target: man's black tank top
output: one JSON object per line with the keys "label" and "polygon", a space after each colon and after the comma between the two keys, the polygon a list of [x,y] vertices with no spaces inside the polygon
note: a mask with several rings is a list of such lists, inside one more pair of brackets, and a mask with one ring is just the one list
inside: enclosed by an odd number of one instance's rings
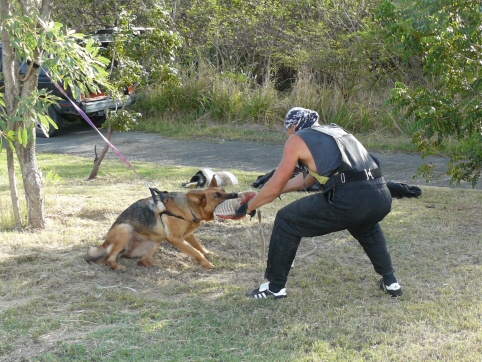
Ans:
{"label": "man's black tank top", "polygon": [[315,162],[318,175],[329,177],[337,172],[356,171],[361,171],[365,169],[376,169],[378,165],[361,143],[352,135],[348,133],[336,124],[331,124],[308,128],[296,132],[297,135],[301,137],[309,149]]}

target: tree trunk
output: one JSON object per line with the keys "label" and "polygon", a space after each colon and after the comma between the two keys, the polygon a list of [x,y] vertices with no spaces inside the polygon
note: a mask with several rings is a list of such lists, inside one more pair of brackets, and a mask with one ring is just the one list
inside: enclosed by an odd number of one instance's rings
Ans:
{"label": "tree trunk", "polygon": [[30,130],[34,133],[34,142],[29,142],[25,148],[20,144],[16,143],[15,146],[17,156],[21,169],[24,186],[25,196],[27,204],[27,217],[29,225],[35,228],[45,228],[44,208],[43,199],[41,194],[42,186],[41,172],[38,168],[35,151],[35,130],[34,128]]}
{"label": "tree trunk", "polygon": [[22,220],[21,216],[17,184],[14,166],[14,152],[9,146],[6,151],[7,159],[7,165],[11,197],[15,223],[16,227],[22,227]]}
{"label": "tree trunk", "polygon": [[[13,120],[7,120],[7,128],[18,132],[15,137],[14,146],[22,175],[27,207],[27,221],[32,228],[45,228],[45,223],[41,173],[37,165],[35,150],[36,141],[35,126],[35,104],[23,106],[22,112],[18,112],[17,108],[19,100],[27,100],[36,92],[38,84],[38,73],[34,66],[42,63],[40,61],[42,49],[40,43],[32,48],[29,58],[30,62],[24,75],[19,73],[19,59],[17,59],[14,47],[12,43],[11,35],[5,26],[1,30],[2,56],[2,67],[4,83],[4,97],[6,113]],[[25,17],[35,17],[39,15],[41,19],[31,30],[40,33],[44,32],[43,23],[49,21],[51,0],[32,1],[18,1],[0,0],[0,14],[3,19],[8,19],[12,14],[16,16],[21,15]],[[18,191],[16,183],[12,149],[7,153],[7,159],[11,194],[16,221],[20,216],[18,204]],[[25,146],[25,138],[17,135],[25,136],[25,129],[29,136],[28,141]],[[23,39],[14,39],[17,43]],[[19,115],[22,119],[18,120]],[[17,215],[15,210],[19,211]]]}
{"label": "tree trunk", "polygon": [[[96,178],[97,175],[100,168],[101,163],[109,149],[110,146],[106,143],[99,157],[97,157],[97,153],[95,148],[95,153],[94,166],[87,180],[91,180]],[[108,130],[107,139],[110,142],[113,132],[112,128],[108,126]]]}

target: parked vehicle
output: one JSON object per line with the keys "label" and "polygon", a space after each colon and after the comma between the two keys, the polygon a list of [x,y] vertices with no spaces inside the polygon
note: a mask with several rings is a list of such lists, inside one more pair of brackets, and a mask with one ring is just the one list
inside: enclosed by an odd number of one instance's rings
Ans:
{"label": "parked vehicle", "polygon": [[[67,95],[89,118],[95,125],[99,126],[105,121],[107,110],[116,110],[132,103],[134,99],[133,87],[129,87],[124,91],[128,97],[125,103],[115,101],[102,92],[97,94],[92,93],[74,98],[69,90],[65,91]],[[46,89],[54,95],[60,98],[57,105],[50,106],[47,113],[57,126],[57,130],[53,126],[49,126],[48,133],[50,137],[57,135],[66,121],[76,121],[82,117],[68,98],[61,92],[56,87],[42,68],[39,69],[38,89]],[[113,30],[109,29],[104,29],[95,33],[94,36],[98,34],[98,38],[105,47],[112,41],[112,36]],[[2,70],[1,47],[0,43],[0,73]],[[3,79],[0,79],[0,88],[3,92]],[[21,71],[26,71],[26,64]],[[36,127],[40,130],[40,124]],[[44,132],[38,132],[40,136]]]}
{"label": "parked vehicle", "polygon": [[48,130],[49,137],[56,136],[66,121],[71,122],[82,118],[78,111],[71,102],[71,100],[83,111],[96,126],[100,126],[105,121],[107,110],[114,110],[119,109],[133,102],[133,94],[131,86],[127,91],[128,97],[127,103],[116,102],[102,92],[97,94],[82,95],[74,99],[70,91],[65,91],[70,99],[66,99],[66,96],[59,91],[52,83],[50,79],[41,69],[39,75],[38,87],[47,89],[60,98],[57,105],[49,106],[48,113],[57,126],[57,129],[51,126]]}

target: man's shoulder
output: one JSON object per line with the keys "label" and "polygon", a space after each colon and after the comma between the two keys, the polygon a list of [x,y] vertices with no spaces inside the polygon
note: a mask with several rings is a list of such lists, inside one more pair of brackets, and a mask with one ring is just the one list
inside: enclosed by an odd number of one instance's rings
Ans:
{"label": "man's shoulder", "polygon": [[348,132],[341,127],[336,124],[333,123],[329,125],[323,125],[317,126],[310,128],[310,130],[320,132],[328,135],[335,138],[341,137],[349,134]]}

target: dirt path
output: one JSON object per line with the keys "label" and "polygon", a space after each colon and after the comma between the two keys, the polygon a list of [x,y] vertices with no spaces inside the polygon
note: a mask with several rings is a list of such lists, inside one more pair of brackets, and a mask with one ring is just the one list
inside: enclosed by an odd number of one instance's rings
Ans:
{"label": "dirt path", "polygon": [[[165,165],[189,166],[201,168],[207,167],[216,170],[236,170],[257,171],[263,174],[275,168],[279,162],[282,152],[283,145],[272,145],[248,142],[222,140],[217,142],[209,143],[197,141],[190,141],[174,140],[153,134],[134,132],[114,134],[112,142],[127,160],[149,162]],[[433,156],[422,159],[420,155],[397,153],[387,153],[371,152],[381,161],[383,173],[388,180],[416,185],[470,188],[469,183],[458,186],[451,186],[448,178],[445,174],[447,159]],[[98,151],[104,146],[104,141],[95,130],[83,129],[69,131],[51,139],[37,137],[37,152],[67,154],[90,158],[94,158],[94,145],[97,145]],[[417,172],[417,168],[424,163],[432,163],[435,167],[434,178],[428,185],[423,178],[412,179],[412,176]],[[111,149],[106,155],[106,159],[119,159]],[[476,189],[482,189],[480,182]]]}

